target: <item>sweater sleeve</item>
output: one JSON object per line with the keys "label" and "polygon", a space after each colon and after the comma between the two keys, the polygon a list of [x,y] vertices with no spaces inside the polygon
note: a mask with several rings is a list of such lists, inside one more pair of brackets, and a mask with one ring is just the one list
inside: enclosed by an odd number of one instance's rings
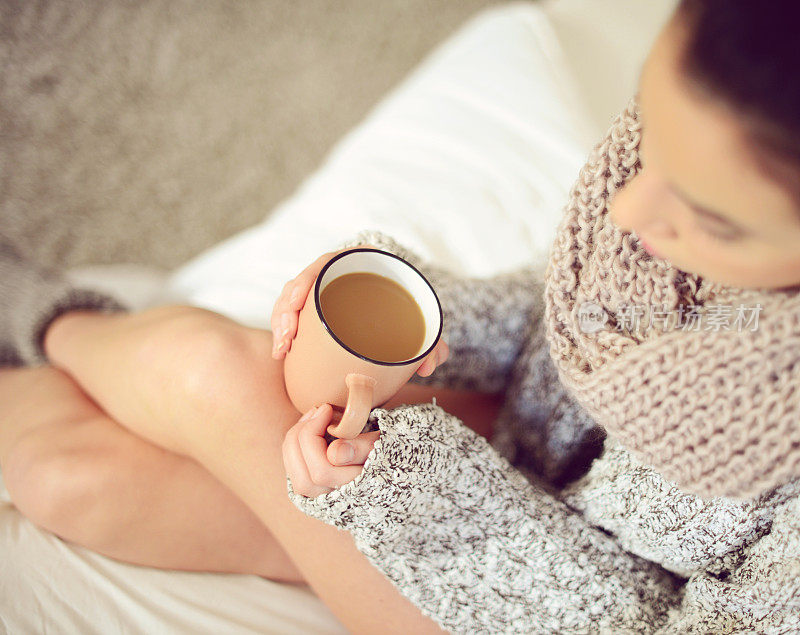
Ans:
{"label": "sweater sleeve", "polygon": [[693,574],[686,584],[682,605],[671,610],[667,622],[656,632],[660,635],[671,635],[677,633],[723,633],[736,632],[759,633],[800,633],[800,498],[795,497],[780,506],[777,511],[770,531],[751,546],[744,561],[733,572],[716,575],[705,572]]}
{"label": "sweater sleeve", "polygon": [[542,318],[544,306],[544,268],[532,265],[488,278],[464,277],[424,261],[420,256],[382,232],[368,229],[359,233],[356,238],[340,245],[339,249],[365,245],[371,245],[399,256],[418,269],[429,281],[439,297],[444,317],[443,338],[450,348],[449,359],[426,378],[415,374],[410,381],[420,385],[440,385],[453,389],[492,393],[505,391],[514,362],[530,332]]}
{"label": "sweater sleeve", "polygon": [[458,633],[521,632],[553,633],[574,632],[652,632],[666,621],[670,609],[679,607],[684,579],[647,560],[624,551],[611,535],[596,527],[518,472],[483,439],[435,404],[413,404],[389,410],[377,408],[371,414],[381,434],[358,477],[329,493],[312,498],[295,494],[287,477],[289,497],[302,512],[350,533],[357,547],[412,603],[447,630]]}
{"label": "sweater sleeve", "polygon": [[39,266],[27,259],[8,241],[0,238],[0,365],[36,365],[48,363],[43,347],[44,336],[50,323],[58,316],[69,310],[92,310],[104,312],[128,311],[129,307],[111,296],[88,289],[76,288],[64,277],[53,271]]}

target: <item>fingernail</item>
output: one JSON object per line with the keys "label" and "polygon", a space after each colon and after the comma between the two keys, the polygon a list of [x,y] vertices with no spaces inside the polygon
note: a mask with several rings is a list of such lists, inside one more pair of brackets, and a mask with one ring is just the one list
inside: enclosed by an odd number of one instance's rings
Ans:
{"label": "fingernail", "polygon": [[316,405],[309,410],[301,417],[300,422],[302,422],[310,420],[314,415],[318,408]]}
{"label": "fingernail", "polygon": [[281,334],[281,338],[285,338],[289,331],[290,317],[288,313],[283,313],[280,320],[282,333]]}
{"label": "fingernail", "polygon": [[354,457],[355,453],[355,449],[352,443],[346,442],[342,442],[337,449],[336,458],[337,463],[345,463],[351,461]]}
{"label": "fingernail", "polygon": [[292,292],[290,298],[290,304],[294,304],[299,295],[299,288],[295,287]]}

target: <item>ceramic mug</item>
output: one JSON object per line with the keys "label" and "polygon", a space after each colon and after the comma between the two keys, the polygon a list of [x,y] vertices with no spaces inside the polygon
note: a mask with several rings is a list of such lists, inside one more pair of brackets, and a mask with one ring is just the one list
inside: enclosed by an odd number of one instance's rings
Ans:
{"label": "ceramic mug", "polygon": [[[443,330],[443,313],[439,299],[430,283],[412,264],[394,254],[375,248],[359,247],[344,251],[335,256],[322,268],[300,313],[296,335],[284,360],[284,376],[287,394],[297,410],[303,412],[324,402],[333,405],[335,423],[328,426],[328,433],[334,437],[350,439],[361,433],[372,409],[388,402],[414,374],[437,345]],[[400,285],[414,298],[421,310],[425,321],[425,336],[419,352],[407,360],[392,362],[374,360],[353,350],[336,336],[325,319],[320,302],[321,292],[334,280],[343,275],[360,272],[371,273],[386,277]]]}

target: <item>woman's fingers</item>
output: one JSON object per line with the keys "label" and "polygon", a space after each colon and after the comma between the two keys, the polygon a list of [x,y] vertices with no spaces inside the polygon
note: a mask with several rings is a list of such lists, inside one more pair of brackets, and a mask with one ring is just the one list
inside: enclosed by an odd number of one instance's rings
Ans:
{"label": "woman's fingers", "polygon": [[[344,249],[323,254],[303,270],[298,276],[286,283],[274,307],[270,320],[273,337],[273,345],[272,358],[281,360],[290,349],[292,341],[297,333],[299,313],[305,304],[313,286],[319,274],[326,264],[335,256],[348,250]],[[371,245],[362,245],[366,247],[374,247]]]}
{"label": "woman's fingers", "polygon": [[284,344],[286,343],[288,335],[291,331],[291,319],[290,298],[296,286],[295,282],[296,278],[287,282],[273,308],[271,319],[271,328],[273,335],[273,358],[279,358],[281,354],[286,352]]}
{"label": "woman's fingers", "polygon": [[271,321],[273,336],[273,358],[280,359],[290,350],[292,340],[296,337],[299,318],[299,314],[306,301],[318,271],[309,281],[307,275],[302,274],[286,284],[273,310]]}
{"label": "woman's fingers", "polygon": [[328,403],[322,404],[315,415],[310,418],[300,429],[298,433],[299,445],[311,479],[315,485],[330,488],[337,488],[352,480],[361,473],[363,466],[332,466],[327,457],[327,443],[324,436],[326,430],[332,419],[332,408]]}
{"label": "woman's fingers", "polygon": [[312,480],[303,457],[298,436],[299,430],[305,423],[302,419],[288,430],[283,442],[282,449],[283,460],[286,472],[290,479],[295,492],[304,496],[313,497],[330,492],[331,488],[318,486]]}
{"label": "woman's fingers", "polygon": [[298,276],[286,283],[273,309],[271,320],[271,327],[273,334],[273,358],[280,359],[290,350],[292,339],[296,336],[300,310],[304,306],[310,292],[317,277],[324,266],[337,252],[329,252],[322,255],[302,271]]}
{"label": "woman's fingers", "polygon": [[446,341],[440,340],[436,347],[440,347],[439,353],[439,357],[437,365],[443,364],[449,357],[449,353],[450,351],[449,346]]}
{"label": "woman's fingers", "polygon": [[338,439],[330,443],[327,449],[327,459],[333,465],[358,465],[363,466],[376,441],[380,438],[380,431],[370,431],[372,432],[363,433],[350,440]]}
{"label": "woman's fingers", "polygon": [[[302,271],[294,280],[295,286],[300,289],[300,293],[298,297],[294,302],[292,306],[298,310],[302,307],[317,277],[327,262],[340,252],[334,251],[323,254]],[[291,292],[288,299],[291,301]]]}
{"label": "woman's fingers", "polygon": [[432,374],[438,366],[445,362],[449,355],[449,347],[444,340],[440,340],[435,347],[416,372],[421,376],[426,377]]}
{"label": "woman's fingers", "polygon": [[436,366],[435,357],[435,352],[431,352],[420,367],[417,370],[417,374],[424,377],[431,375]]}

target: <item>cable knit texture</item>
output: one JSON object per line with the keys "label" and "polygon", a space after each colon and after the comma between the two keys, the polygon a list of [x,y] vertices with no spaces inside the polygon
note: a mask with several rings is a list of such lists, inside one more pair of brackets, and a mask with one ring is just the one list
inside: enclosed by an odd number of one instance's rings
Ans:
{"label": "cable knit texture", "polygon": [[[675,454],[652,462],[612,426],[582,403],[594,394],[585,388],[576,394],[567,386],[552,335],[554,319],[572,315],[585,269],[597,268],[588,285],[600,293],[590,299],[612,310],[601,282],[639,288],[635,275],[656,268],[661,274],[646,300],[631,296],[630,303],[657,304],[665,297],[697,304],[707,298],[753,301],[747,292],[704,284],[641,251],[633,235],[623,235],[619,250],[601,239],[616,230],[604,221],[599,238],[568,221],[578,208],[604,214],[607,196],[635,172],[638,131],[636,104],[632,102],[594,150],[573,191],[550,263],[560,257],[558,245],[580,239],[586,247],[605,245],[602,256],[580,255],[561,273],[574,283],[574,301],[548,263],[544,298],[542,273],[530,267],[485,279],[460,277],[430,264],[380,231],[365,231],[341,247],[370,244],[404,257],[427,276],[442,301],[450,359],[428,378],[413,377],[415,383],[493,390],[504,385],[507,395],[490,444],[433,403],[373,410],[369,425],[382,431],[358,478],[331,492],[311,499],[295,494],[287,478],[290,499],[304,512],[352,534],[356,547],[426,614],[452,633],[787,633],[800,631],[800,479],[731,487],[737,496],[720,496],[693,480],[663,473]],[[700,422],[700,430],[723,430],[731,408],[708,408],[695,390],[708,384],[690,363],[696,350],[676,356],[667,376],[683,369],[685,395],[700,412],[687,412],[687,421]],[[606,396],[611,407],[624,399],[640,426],[656,429],[672,421],[647,382],[632,381],[640,396],[615,389]],[[581,369],[601,369],[609,361],[636,349],[609,325],[608,332],[574,333],[586,352]],[[636,341],[640,349],[656,344],[652,335]],[[714,358],[717,377],[726,377],[721,359]],[[627,251],[627,268],[611,262]],[[567,345],[572,333],[556,320]],[[602,274],[601,263],[607,261],[615,276]],[[613,374],[603,380],[615,387]],[[664,388],[656,376],[650,383]]]}
{"label": "cable knit texture", "polygon": [[[744,289],[712,283],[678,269],[641,249],[636,234],[621,231],[610,219],[607,208],[610,196],[637,172],[640,131],[637,102],[633,99],[582,170],[557,233],[546,273],[546,324],[552,355],[563,383],[593,418],[645,462],[689,491],[708,496],[719,495],[748,498],[800,476],[800,294],[797,287],[780,291]],[[582,330],[579,321],[581,306],[589,302],[599,307],[609,320],[596,332]],[[625,317],[625,307],[641,307],[645,314],[638,327]],[[686,328],[670,328],[682,307]],[[739,306],[750,325],[733,324]],[[648,329],[651,306],[662,312]],[[675,315],[665,330],[660,316]],[[700,319],[688,321],[691,307]]]}
{"label": "cable knit texture", "polygon": [[[713,404],[703,397],[720,382],[734,392],[748,377],[737,359],[760,359],[749,376],[765,390],[764,398],[747,403],[764,417],[752,423],[768,427],[794,403],[774,392],[784,375],[762,369],[789,369],[791,363],[751,333],[742,334],[730,358],[736,383],[729,384],[721,358],[702,361],[714,348],[675,348],[674,361],[684,392],[650,374],[649,383],[628,375],[630,395],[618,387],[616,374],[629,372],[619,359],[650,348],[660,360],[662,339],[609,331],[589,335],[576,330],[571,308],[596,286],[595,302],[613,310],[612,295],[638,283],[638,275],[653,278],[652,298],[695,301],[711,298],[712,287],[670,268],[637,249],[635,237],[623,236],[620,249],[583,253],[615,230],[599,218],[610,191],[634,173],[637,134],[635,105],[624,113],[592,155],[577,184],[552,256],[558,259],[573,239],[582,241],[581,256],[556,272],[525,268],[484,279],[462,277],[428,263],[381,232],[365,230],[346,246],[372,244],[407,259],[429,278],[442,303],[451,358],[428,378],[413,377],[415,383],[506,392],[490,443],[434,403],[374,409],[367,424],[381,433],[358,477],[330,493],[311,498],[296,494],[287,478],[288,496],[302,512],[350,533],[358,550],[425,614],[453,633],[797,633],[800,623],[800,478],[745,498],[699,495],[670,478],[669,467],[693,460],[681,456],[682,438],[671,455],[640,450],[636,439],[651,440],[644,432],[629,435],[615,418],[624,400],[640,430],[655,430],[652,448],[678,430],[681,423],[670,413],[681,411],[711,439],[707,447],[725,457],[728,448],[714,445],[713,439],[724,439],[725,426],[749,418],[718,394]],[[42,327],[58,311],[74,308],[122,309],[115,299],[72,290],[53,273],[39,272],[10,249],[0,249],[0,353],[18,363],[39,363]],[[599,226],[600,238],[566,220],[580,209]],[[772,333],[791,355],[792,329]],[[664,408],[657,398],[675,392],[672,406]],[[777,462],[771,474],[793,473]],[[703,342],[717,340],[717,333],[704,333]],[[694,402],[696,414],[677,397]],[[576,392],[560,379],[574,380]]]}

